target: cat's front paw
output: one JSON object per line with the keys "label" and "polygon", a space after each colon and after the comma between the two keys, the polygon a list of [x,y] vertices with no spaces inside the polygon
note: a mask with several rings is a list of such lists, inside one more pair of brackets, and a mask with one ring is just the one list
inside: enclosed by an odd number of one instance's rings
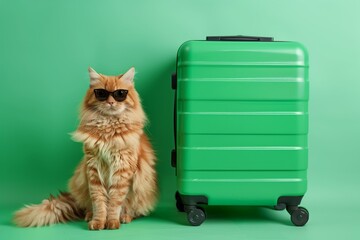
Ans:
{"label": "cat's front paw", "polygon": [[122,214],[120,217],[121,223],[126,223],[124,224],[130,223],[133,219],[133,217],[127,214]]}
{"label": "cat's front paw", "polygon": [[109,219],[111,220],[107,220],[106,224],[106,228],[112,230],[121,228],[120,227],[120,221],[117,219]]}
{"label": "cat's front paw", "polygon": [[88,222],[88,226],[89,230],[101,230],[105,228],[105,221],[93,220],[92,220]]}

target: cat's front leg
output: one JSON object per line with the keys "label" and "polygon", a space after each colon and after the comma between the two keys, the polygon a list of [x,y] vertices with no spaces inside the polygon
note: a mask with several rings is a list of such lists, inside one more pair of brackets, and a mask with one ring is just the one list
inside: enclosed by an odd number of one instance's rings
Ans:
{"label": "cat's front leg", "polygon": [[122,206],[123,206],[127,195],[129,191],[130,183],[131,183],[134,171],[132,167],[128,164],[123,164],[129,162],[135,156],[127,156],[123,155],[123,160],[125,160],[118,168],[114,168],[111,177],[111,184],[109,188],[108,194],[109,198],[107,213],[108,213],[107,219],[107,223],[106,225],[107,229],[118,229],[120,226],[120,214],[122,210]]}
{"label": "cat's front leg", "polygon": [[88,223],[88,228],[91,230],[100,230],[105,228],[106,219],[107,213],[106,202],[107,204],[107,195],[106,190],[101,181],[95,158],[90,157],[87,162],[87,175],[89,187],[90,196],[92,203],[92,214],[93,212],[92,218]]}

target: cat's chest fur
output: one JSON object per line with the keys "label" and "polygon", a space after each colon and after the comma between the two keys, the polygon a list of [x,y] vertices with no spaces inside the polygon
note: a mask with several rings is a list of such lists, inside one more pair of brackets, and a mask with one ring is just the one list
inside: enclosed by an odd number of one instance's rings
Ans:
{"label": "cat's chest fur", "polygon": [[123,151],[127,151],[130,149],[136,151],[139,145],[139,139],[142,132],[142,126],[137,123],[130,123],[125,121],[121,119],[113,118],[97,118],[80,125],[76,132],[73,135],[74,140],[79,141],[84,143],[85,147],[90,149],[99,156],[98,157],[109,163],[116,158],[120,158],[119,154],[121,155]]}
{"label": "cat's chest fur", "polygon": [[111,177],[116,169],[126,169],[130,168],[132,169],[136,166],[138,149],[140,145],[140,135],[143,131],[141,125],[133,123],[128,123],[119,119],[103,119],[94,119],[85,123],[80,124],[77,130],[73,134],[73,139],[80,142],[83,142],[86,155],[93,157],[88,160],[92,162],[86,163],[93,166],[97,169],[101,183],[105,186],[110,186],[112,183],[112,177]]}

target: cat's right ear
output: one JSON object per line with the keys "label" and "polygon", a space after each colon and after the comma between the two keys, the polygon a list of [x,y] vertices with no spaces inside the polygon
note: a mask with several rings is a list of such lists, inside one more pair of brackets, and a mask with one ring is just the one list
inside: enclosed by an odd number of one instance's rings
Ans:
{"label": "cat's right ear", "polygon": [[96,84],[100,82],[100,78],[101,78],[100,74],[99,74],[92,68],[90,67],[88,68],[90,80],[90,86],[94,86]]}

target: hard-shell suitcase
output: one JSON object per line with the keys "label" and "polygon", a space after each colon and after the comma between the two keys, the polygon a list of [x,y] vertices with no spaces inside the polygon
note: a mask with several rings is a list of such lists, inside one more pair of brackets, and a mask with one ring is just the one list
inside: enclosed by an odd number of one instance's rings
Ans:
{"label": "hard-shell suitcase", "polygon": [[172,86],[175,91],[174,127],[175,131],[175,148],[172,153],[172,164],[176,169],[177,181],[176,204],[179,211],[185,211],[191,225],[200,225],[205,219],[205,210],[199,205],[242,205],[273,206],[278,210],[287,209],[294,225],[303,226],[308,222],[309,214],[305,208],[299,206],[307,188],[308,146],[308,96],[309,92],[308,69],[308,58],[306,50],[301,44],[294,42],[276,42],[271,38],[236,36],[230,37],[208,37],[206,41],[187,41],[178,49],[176,74],[172,77]]}

